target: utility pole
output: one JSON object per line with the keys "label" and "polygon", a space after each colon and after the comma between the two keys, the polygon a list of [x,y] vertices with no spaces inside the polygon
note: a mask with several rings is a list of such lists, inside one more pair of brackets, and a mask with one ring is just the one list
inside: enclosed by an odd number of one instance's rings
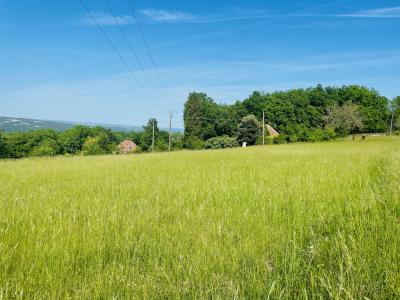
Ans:
{"label": "utility pole", "polygon": [[152,126],[153,124],[152,129],[152,152],[154,152],[155,144],[155,121],[153,118]]}
{"label": "utility pole", "polygon": [[262,123],[263,127],[263,146],[265,146],[265,111],[263,111],[263,125]]}
{"label": "utility pole", "polygon": [[391,119],[390,132],[390,136],[392,136],[393,130],[394,113],[394,107],[392,107],[392,114]]}
{"label": "utility pole", "polygon": [[173,150],[172,149],[172,117],[173,119],[175,112],[173,111],[168,112],[169,114],[169,151]]}

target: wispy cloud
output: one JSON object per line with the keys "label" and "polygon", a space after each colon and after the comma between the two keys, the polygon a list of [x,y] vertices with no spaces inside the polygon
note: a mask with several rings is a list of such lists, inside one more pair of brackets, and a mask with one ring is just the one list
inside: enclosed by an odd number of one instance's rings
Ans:
{"label": "wispy cloud", "polygon": [[400,6],[398,7],[382,8],[370,10],[366,10],[360,11],[354,14],[340,15],[343,16],[351,17],[372,18],[400,18]]}
{"label": "wispy cloud", "polygon": [[267,11],[263,9],[250,9],[235,7],[228,9],[228,11],[222,14],[214,13],[216,14],[196,14],[179,11],[170,11],[164,10],[146,9],[140,11],[143,16],[149,19],[154,22],[197,23],[203,23],[224,22],[241,20],[266,18],[281,17],[278,15],[272,15]]}
{"label": "wispy cloud", "polygon": [[180,23],[213,23],[245,20],[266,19],[304,18],[400,18],[400,6],[398,7],[382,8],[370,10],[364,10],[353,13],[340,14],[328,14],[304,12],[295,12],[284,14],[276,14],[264,9],[249,9],[237,7],[228,9],[227,12],[219,14],[196,14],[179,11],[158,10],[152,9],[146,9],[141,11],[142,15],[154,22],[163,23],[161,22]]}
{"label": "wispy cloud", "polygon": [[[96,11],[92,13],[98,23],[102,26],[112,26],[117,25],[113,16],[104,12],[98,11]],[[128,25],[131,24],[135,21],[133,17],[129,15],[120,15],[115,17],[120,24],[124,25]],[[94,26],[96,25],[92,19],[88,14],[86,14],[80,19],[79,23],[85,25],[90,26]]]}
{"label": "wispy cloud", "polygon": [[[209,23],[228,22],[244,20],[269,19],[304,18],[392,18],[400,18],[400,6],[398,7],[380,8],[376,9],[359,11],[354,13],[338,14],[304,13],[295,12],[284,14],[276,14],[264,9],[234,7],[227,9],[224,13],[204,14],[197,14],[181,11],[177,11],[150,9],[144,9],[140,11],[142,17],[156,23]],[[115,21],[113,16],[101,11],[95,11],[93,14],[99,24],[103,26],[112,26],[116,25]],[[119,23],[123,25],[133,24],[135,21],[132,15],[118,15],[116,17]],[[95,24],[89,15],[84,15],[79,22],[80,24],[92,26]]]}
{"label": "wispy cloud", "polygon": [[156,10],[154,10],[156,9],[144,9],[146,10],[141,10],[141,13],[145,16],[149,18],[154,21],[161,22],[168,22],[187,21],[191,21],[196,20],[199,18],[198,17],[192,14],[187,13],[179,11]]}

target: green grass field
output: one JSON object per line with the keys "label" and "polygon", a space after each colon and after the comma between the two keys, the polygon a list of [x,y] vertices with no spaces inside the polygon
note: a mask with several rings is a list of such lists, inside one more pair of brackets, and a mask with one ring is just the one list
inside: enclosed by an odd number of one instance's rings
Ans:
{"label": "green grass field", "polygon": [[391,138],[369,138],[363,142],[342,141],[312,144],[295,144],[215,151],[184,152],[130,156],[67,157],[0,162],[0,299],[84,298],[88,299],[149,298],[285,298],[387,299],[400,297],[400,139]]}

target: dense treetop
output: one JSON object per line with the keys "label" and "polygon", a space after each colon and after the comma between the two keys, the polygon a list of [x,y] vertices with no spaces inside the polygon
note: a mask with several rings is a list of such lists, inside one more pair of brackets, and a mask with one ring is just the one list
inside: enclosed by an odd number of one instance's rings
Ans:
{"label": "dense treetop", "polygon": [[[204,140],[222,135],[237,136],[238,127],[243,117],[254,114],[261,122],[263,110],[266,115],[266,123],[274,127],[282,134],[297,137],[308,135],[310,131],[331,129],[336,130],[338,135],[360,133],[382,133],[388,130],[390,117],[389,100],[381,95],[375,90],[360,86],[326,87],[319,85],[315,88],[301,89],[295,89],[287,91],[280,91],[269,93],[255,92],[243,101],[238,101],[232,105],[220,105],[204,93],[191,93],[185,105],[184,113],[185,139],[190,147],[193,141]],[[342,117],[341,112],[346,112],[345,117],[353,118],[350,128],[344,130],[330,126],[339,120],[332,120],[335,117]],[[331,124],[327,121],[331,120]]]}

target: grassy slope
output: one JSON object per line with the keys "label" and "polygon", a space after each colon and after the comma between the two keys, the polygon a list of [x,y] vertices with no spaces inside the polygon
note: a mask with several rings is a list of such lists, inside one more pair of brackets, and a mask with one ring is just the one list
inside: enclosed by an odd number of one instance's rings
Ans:
{"label": "grassy slope", "polygon": [[134,156],[84,157],[27,160],[0,162],[0,297],[66,297],[103,298],[137,296],[141,298],[180,297],[284,297],[387,298],[400,297],[400,211],[398,183],[400,179],[400,140],[391,139],[370,139],[364,142],[336,142],[320,144],[295,144],[220,151],[188,152]]}

